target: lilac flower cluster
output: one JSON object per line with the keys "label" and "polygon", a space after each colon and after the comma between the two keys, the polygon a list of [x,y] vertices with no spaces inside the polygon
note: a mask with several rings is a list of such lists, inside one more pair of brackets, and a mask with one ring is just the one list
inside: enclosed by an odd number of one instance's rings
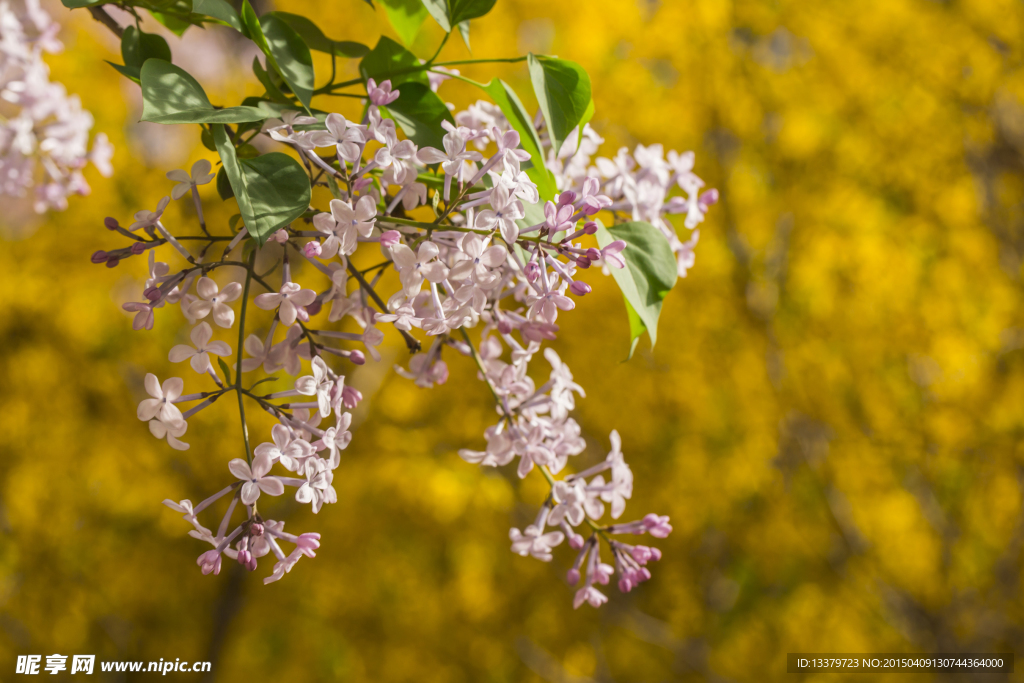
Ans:
{"label": "lilac flower cluster", "polygon": [[69,96],[62,84],[50,81],[48,68],[42,54],[58,52],[64,48],[56,36],[60,28],[40,6],[38,0],[24,0],[24,14],[17,14],[7,2],[0,2],[0,195],[20,197],[35,186],[35,211],[42,213],[49,209],[66,210],[68,196],[89,194],[90,189],[81,171],[90,160],[105,177],[112,174],[111,158],[114,150],[104,133],[95,135],[92,148],[88,150],[89,132],[93,124],[92,114],[82,109],[78,96]]}
{"label": "lilac flower cluster", "polygon": [[[692,155],[661,156],[660,147],[639,148],[634,158],[625,153],[588,164],[600,140],[587,125],[580,148],[571,154],[547,149],[561,192],[541,207],[538,189],[525,170],[531,156],[520,147],[520,136],[492,106],[480,101],[445,125],[442,149],[399,138],[394,121],[379,110],[400,96],[389,81],[368,81],[366,117],[358,124],[334,112],[322,120],[293,111],[264,123],[259,133],[291,148],[302,160],[314,185],[328,186],[334,195],[325,210],[311,207],[303,221],[278,231],[269,241],[280,246],[280,279],[273,284],[253,270],[254,252],[245,258],[247,232],[218,237],[207,232],[197,187],[213,180],[210,163],[198,161],[189,172],[171,171],[175,200],[191,194],[203,234],[173,235],[163,223],[167,197],[152,211],[139,211],[127,228],[108,218],[107,227],[132,241],[128,247],[93,254],[93,261],[111,266],[148,251],[150,272],[139,301],[125,304],[137,329],[152,329],[156,317],[175,307],[192,326],[190,342],[170,348],[169,361],[184,362],[215,388],[184,395],[184,381],[146,376],[147,398],[137,411],[155,436],[182,450],[189,419],[228,392],[237,393],[247,454],[227,463],[235,481],[200,503],[164,501],[194,527],[189,534],[213,547],[196,560],[204,573],[218,573],[224,554],[253,570],[259,558],[273,553],[277,561],[267,583],[283,577],[303,555],[313,557],[320,535],[284,533],[283,522],[262,518],[258,503],[293,488],[295,499],[316,511],[337,500],[332,480],[350,440],[351,411],[363,397],[345,382],[344,367],[381,359],[377,350],[388,324],[403,336],[414,356],[396,372],[425,388],[447,381],[446,353],[472,358],[495,399],[497,421],[485,431],[485,450],[462,449],[459,455],[468,462],[497,468],[515,462],[520,478],[537,469],[551,488],[532,525],[510,531],[513,552],[546,561],[563,541],[579,553],[567,576],[578,589],[574,603],[598,606],[608,599],[597,589],[617,574],[619,590],[628,591],[650,577],[649,563],[662,557],[659,550],[614,539],[625,534],[665,538],[672,530],[667,517],[650,514],[631,522],[603,524],[605,512],[618,521],[633,493],[633,475],[623,456],[618,432],[611,431],[611,452],[601,463],[578,469],[571,462],[587,448],[578,423],[569,415],[584,392],[555,350],[541,346],[559,335],[558,317],[592,290],[577,274],[594,265],[622,269],[625,243],[619,239],[599,250],[580,241],[598,230],[594,216],[602,211],[656,220],[671,243],[674,233],[662,215],[683,212],[693,228],[713,201],[692,171]],[[269,441],[249,448],[243,400],[253,401],[277,419]],[[261,394],[247,378],[254,372],[300,374],[308,361],[310,370],[287,390]],[[231,499],[215,533],[198,522],[197,515],[225,496]],[[270,326],[257,335],[247,310],[253,286],[265,290],[251,298],[252,305],[275,314]],[[363,271],[350,258],[361,248],[380,251],[384,261]],[[528,367],[540,352],[551,367],[548,379],[537,387]],[[224,267],[244,270],[244,281],[218,286],[211,274]],[[155,259],[156,249],[168,245],[184,263],[179,270]],[[232,330],[237,321],[237,347],[213,338],[215,329]],[[394,290],[381,294],[389,268],[398,274]],[[219,260],[207,260],[212,245],[228,242]],[[234,381],[220,359],[236,354]],[[338,329],[350,317],[361,332]],[[231,524],[239,502],[244,510],[242,522]],[[687,196],[665,198],[674,184]],[[603,541],[614,564],[600,561]],[[533,210],[544,218],[532,224],[525,217]],[[433,215],[430,221],[411,218],[413,212]],[[181,403],[196,404],[182,413]]]}

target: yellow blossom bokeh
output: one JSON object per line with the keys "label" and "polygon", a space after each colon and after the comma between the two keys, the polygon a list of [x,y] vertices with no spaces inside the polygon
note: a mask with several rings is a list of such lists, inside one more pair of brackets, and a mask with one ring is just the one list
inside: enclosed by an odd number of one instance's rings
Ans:
{"label": "yellow blossom bokeh", "polygon": [[[478,681],[785,680],[787,652],[1023,652],[1021,575],[1024,463],[1024,49],[1024,5],[1010,0],[867,0],[861,3],[746,0],[500,0],[487,17],[471,22],[472,55],[453,37],[441,59],[546,53],[577,61],[590,73],[604,156],[641,143],[697,152],[696,172],[722,195],[702,227],[696,265],[666,299],[655,349],[644,339],[629,363],[627,318],[615,283],[595,269],[583,276],[595,289],[561,317],[557,348],[587,392],[574,413],[588,442],[584,466],[605,457],[610,429],[618,429],[636,480],[627,519],[652,511],[670,515],[674,529],[648,583],[598,610],[573,610],[564,575],[574,554],[563,546],[549,565],[510,553],[507,530],[528,524],[545,492],[543,480],[467,465],[456,451],[480,447],[494,408],[470,361],[451,354],[448,384],[423,391],[389,369],[408,358],[400,338],[388,334],[382,363],[365,365],[348,379],[366,394],[334,482],[340,500],[317,514],[283,500],[276,508],[291,528],[322,533],[319,554],[270,586],[230,565],[217,576],[202,576],[194,560],[203,549],[163,498],[201,500],[229,480],[226,462],[242,454],[235,406],[219,402],[190,422],[185,453],[154,439],[135,415],[145,373],[180,376],[166,352],[188,334],[182,320],[162,317],[151,332],[135,332],[119,305],[136,295],[147,272],[141,257],[109,269],[89,263],[91,252],[122,245],[102,220],[152,208],[172,188],[164,173],[214,155],[201,146],[197,128],[139,123],[139,89],[102,62],[119,61],[117,41],[84,11],[46,6],[64,26],[65,52],[48,58],[53,77],[79,96],[116,147],[113,179],[86,173],[94,192],[39,220],[3,197],[0,282],[0,680],[12,679],[17,654],[95,654],[99,660],[211,660],[211,680]],[[175,61],[196,76],[219,105],[262,92],[248,66],[256,52],[222,26],[169,38]],[[374,44],[381,33],[397,38],[383,11],[358,0],[288,0],[276,8],[309,16],[331,37]],[[503,77],[534,107],[523,64],[460,66],[470,78]],[[220,203],[212,186],[203,187],[208,222],[224,227],[234,208]],[[426,59],[443,34],[428,17],[411,49]],[[439,92],[461,109],[479,97],[469,85],[448,81]],[[354,101],[320,96],[314,106],[356,115]],[[185,201],[169,209],[170,221],[187,226],[195,211]],[[256,442],[268,439],[270,418],[257,416],[250,427]],[[882,674],[876,680],[939,680],[930,674]],[[338,64],[341,78],[357,75],[352,60]],[[853,680],[856,675],[823,674],[806,680]],[[317,55],[320,82],[331,65]]]}

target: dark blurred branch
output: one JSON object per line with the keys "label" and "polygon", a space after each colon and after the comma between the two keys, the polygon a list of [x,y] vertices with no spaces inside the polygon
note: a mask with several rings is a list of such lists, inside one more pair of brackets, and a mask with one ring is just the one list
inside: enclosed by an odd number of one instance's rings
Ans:
{"label": "dark blurred branch", "polygon": [[102,6],[94,6],[88,8],[93,18],[106,26],[119,38],[121,38],[123,34],[123,28],[104,10]]}

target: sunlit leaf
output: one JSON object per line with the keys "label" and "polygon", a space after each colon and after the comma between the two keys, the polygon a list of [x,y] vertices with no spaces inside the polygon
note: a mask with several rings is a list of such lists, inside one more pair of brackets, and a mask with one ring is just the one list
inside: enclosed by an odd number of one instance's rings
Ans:
{"label": "sunlit leaf", "polygon": [[664,298],[675,284],[677,277],[677,262],[667,241],[659,229],[646,222],[637,221],[617,225],[607,229],[598,221],[597,240],[602,249],[616,240],[623,240],[627,247],[620,253],[627,266],[621,269],[611,268],[612,273],[625,299],[630,323],[631,346],[629,354],[630,358],[644,330],[650,335],[652,349],[657,339],[657,326]]}
{"label": "sunlit leaf", "polygon": [[532,84],[551,137],[554,149],[559,150],[571,131],[582,121],[591,101],[591,86],[589,77],[579,64],[566,60],[539,56],[531,54],[527,57]]}
{"label": "sunlit leaf", "polygon": [[302,39],[310,49],[342,57],[353,58],[361,57],[369,52],[369,48],[364,44],[352,41],[335,41],[327,37],[314,22],[303,16],[286,12],[276,11],[270,14],[280,19],[289,25]]}
{"label": "sunlit leaf", "polygon": [[405,45],[409,46],[413,43],[428,12],[420,0],[380,0],[385,9],[391,24]]}
{"label": "sunlit leaf", "polygon": [[394,86],[404,82],[412,81],[428,84],[428,79],[425,70],[419,69],[420,63],[416,56],[394,41],[389,38],[382,36],[375,47],[360,61],[360,72],[364,78],[373,78],[378,82],[390,79]]}
{"label": "sunlit leaf", "polygon": [[285,154],[276,152],[262,155],[252,159],[239,159],[223,125],[213,126],[214,139],[223,164],[223,169],[231,187],[248,233],[262,246],[272,234],[303,214],[308,207],[311,194],[309,180],[303,167],[293,158]]}
{"label": "sunlit leaf", "polygon": [[140,120],[161,123],[232,123],[260,121],[266,118],[263,112],[253,107],[242,106],[217,109],[212,106],[200,84],[186,72],[173,64],[161,59],[148,59],[142,66],[140,76],[143,98],[143,112]]}
{"label": "sunlit leaf", "polygon": [[225,0],[193,0],[193,13],[204,15],[214,19],[241,32],[244,32],[243,26],[236,10]]}
{"label": "sunlit leaf", "polygon": [[421,83],[410,82],[403,85],[398,99],[386,107],[387,112],[396,120],[408,137],[420,147],[429,146],[441,149],[445,132],[441,125],[443,121],[455,123],[451,113],[437,94],[427,86]]}

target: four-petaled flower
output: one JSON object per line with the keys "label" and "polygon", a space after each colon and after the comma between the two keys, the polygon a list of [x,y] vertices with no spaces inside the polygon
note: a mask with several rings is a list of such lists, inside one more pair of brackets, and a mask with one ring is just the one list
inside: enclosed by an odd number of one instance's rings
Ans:
{"label": "four-petaled flower", "polygon": [[167,425],[177,425],[183,421],[182,413],[172,402],[181,395],[183,388],[183,380],[177,377],[169,378],[161,385],[157,377],[153,373],[148,373],[145,378],[144,386],[147,392],[152,398],[143,400],[138,406],[137,415],[139,419],[147,422],[155,418]]}
{"label": "four-petaled flower", "polygon": [[172,191],[172,199],[177,200],[189,192],[192,187],[209,183],[214,179],[215,174],[210,172],[212,167],[211,162],[205,159],[200,159],[194,163],[188,173],[180,169],[173,170],[167,173],[166,176],[177,183]]}
{"label": "four-petaled flower", "polygon": [[303,289],[297,282],[288,282],[283,284],[279,292],[271,292],[258,295],[254,300],[255,304],[265,310],[272,310],[278,307],[280,321],[287,326],[291,326],[299,315],[300,309],[304,317],[306,315],[304,307],[312,303],[316,298],[316,294],[313,290]]}
{"label": "four-petaled flower", "polygon": [[220,291],[215,281],[208,277],[202,277],[197,281],[196,289],[201,299],[195,301],[189,306],[188,315],[195,320],[203,319],[212,312],[215,323],[219,326],[225,328],[232,327],[235,315],[233,309],[227,304],[238,299],[242,292],[242,285],[236,282],[229,283]]}
{"label": "four-petaled flower", "polygon": [[207,373],[212,367],[209,355],[227,356],[231,355],[231,348],[226,342],[220,341],[211,342],[213,332],[211,326],[205,321],[194,327],[190,335],[190,337],[195,347],[183,344],[172,347],[169,353],[169,361],[177,363],[190,358],[190,364],[195,371],[201,374]]}
{"label": "four-petaled flower", "polygon": [[269,454],[264,452],[254,457],[251,467],[244,459],[236,458],[229,462],[229,471],[242,481],[241,500],[244,505],[252,505],[259,497],[261,491],[273,496],[281,495],[284,491],[284,484],[276,477],[268,475],[273,463]]}

